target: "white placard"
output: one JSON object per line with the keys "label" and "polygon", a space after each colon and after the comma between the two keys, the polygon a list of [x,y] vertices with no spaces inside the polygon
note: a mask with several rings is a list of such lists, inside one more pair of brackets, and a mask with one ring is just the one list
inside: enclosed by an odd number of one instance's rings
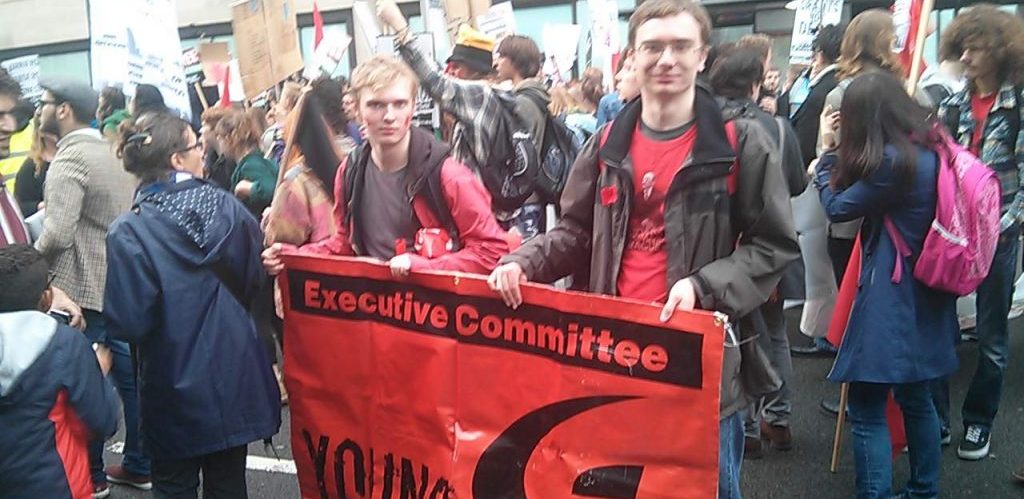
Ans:
{"label": "white placard", "polygon": [[311,59],[310,63],[307,64],[303,73],[303,77],[307,79],[312,80],[322,76],[330,77],[339,65],[352,40],[347,34],[332,31],[325,33],[320,45],[315,50]]}
{"label": "white placard", "polygon": [[496,40],[501,38],[516,31],[516,22],[511,1],[504,1],[504,2],[493,4],[488,10],[486,14],[477,17],[477,25],[480,31]]}
{"label": "white placard", "polygon": [[101,89],[106,86],[121,86],[128,97],[134,96],[136,86],[145,83],[152,84],[159,89],[168,107],[178,111],[188,119],[191,114],[184,72],[181,63],[181,50],[175,4],[173,0],[89,0],[92,81],[94,88]]}
{"label": "white placard", "polygon": [[813,58],[812,45],[817,32],[820,27],[827,25],[839,25],[842,16],[843,0],[801,0],[798,6],[794,22],[794,28],[790,53],[790,64],[810,64]]}
{"label": "white placard", "polygon": [[545,74],[556,77],[556,82],[564,82],[566,73],[570,71],[577,56],[578,45],[581,32],[581,26],[573,24],[544,24],[542,36],[545,57]]}

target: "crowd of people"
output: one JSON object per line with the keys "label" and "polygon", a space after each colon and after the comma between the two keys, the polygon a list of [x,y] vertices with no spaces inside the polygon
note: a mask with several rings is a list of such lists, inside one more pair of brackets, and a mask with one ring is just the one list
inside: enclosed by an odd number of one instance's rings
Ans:
{"label": "crowd of people", "polygon": [[[960,13],[941,35],[941,64],[925,73],[912,96],[907,91],[891,13],[868,9],[844,25],[821,26],[815,35],[812,65],[793,68],[783,83],[768,36],[747,35],[735,43],[712,45],[709,13],[692,0],[647,0],[628,20],[628,45],[607,88],[603,72],[591,67],[571,82],[554,84],[541,74],[544,56],[531,38],[511,34],[497,41],[464,25],[443,68],[412,44],[409,23],[393,0],[379,0],[377,17],[396,34],[396,56],[379,55],[357,65],[350,79],[289,80],[278,86],[269,107],[217,106],[204,111],[195,128],[166,106],[157,88],[140,84],[130,101],[118,87],[95,92],[85,81],[50,80],[33,112],[22,103],[20,85],[0,69],[0,158],[7,157],[11,134],[31,126],[35,137],[12,193],[0,185],[0,422],[0,497],[107,497],[112,483],[152,491],[157,498],[196,497],[201,478],[205,497],[246,497],[246,445],[277,434],[288,395],[282,379],[283,312],[276,282],[285,253],[371,257],[387,265],[395,278],[426,269],[485,275],[492,290],[512,309],[523,304],[522,283],[533,282],[661,304],[663,322],[679,309],[727,313],[737,334],[725,344],[720,401],[719,498],[739,498],[742,462],[794,447],[792,355],[835,355],[829,380],[848,384],[858,498],[938,498],[942,447],[958,439],[958,458],[976,461],[988,456],[1008,357],[1008,325],[1024,212],[1024,91],[1024,20],[990,5],[977,5]],[[975,297],[979,365],[962,406],[963,428],[952,428],[948,377],[957,370],[958,298],[909,277],[936,213],[938,177],[948,139],[960,144],[996,172],[1002,189],[1000,230],[994,260]],[[911,467],[909,482],[894,486],[886,405],[891,392],[902,410]],[[860,254],[858,293],[840,345],[825,337],[853,254]],[[421,88],[442,111],[436,130],[413,124]],[[103,449],[121,421],[126,434],[122,463],[104,467]],[[794,300],[804,305],[799,325],[807,344],[790,345],[784,307]]]}

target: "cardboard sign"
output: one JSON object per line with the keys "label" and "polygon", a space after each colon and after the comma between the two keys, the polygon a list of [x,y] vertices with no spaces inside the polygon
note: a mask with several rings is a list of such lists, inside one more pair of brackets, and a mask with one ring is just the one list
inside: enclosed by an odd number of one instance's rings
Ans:
{"label": "cardboard sign", "polygon": [[506,307],[479,276],[415,273],[403,281],[393,281],[387,266],[365,260],[289,255],[280,282],[286,307],[285,381],[290,395],[294,452],[302,498],[402,497],[465,498],[657,497],[708,498],[717,494],[719,388],[725,325],[709,312],[676,313],[669,324],[658,322],[659,306],[531,285],[524,286],[525,303],[516,310]]}
{"label": "cardboard sign", "polygon": [[813,59],[812,45],[818,29],[826,25],[838,25],[841,21],[843,4],[843,0],[801,0],[798,6],[794,21],[794,28],[790,53],[790,64],[810,64]]}
{"label": "cardboard sign", "polygon": [[303,63],[298,38],[294,0],[238,0],[232,4],[232,23],[242,86],[247,98],[252,98],[275,85],[303,68]]}

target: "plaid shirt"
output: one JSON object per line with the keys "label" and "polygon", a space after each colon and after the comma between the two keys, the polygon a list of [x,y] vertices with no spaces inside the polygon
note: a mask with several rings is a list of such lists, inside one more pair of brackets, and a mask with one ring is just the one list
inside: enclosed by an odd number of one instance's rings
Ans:
{"label": "plaid shirt", "polygon": [[[997,173],[1002,191],[1001,229],[1005,230],[1014,223],[1024,221],[1024,191],[1021,186],[1024,179],[1024,127],[1020,126],[1024,119],[1024,107],[1017,104],[1024,101],[1024,96],[1015,95],[1017,91],[1013,85],[1004,85],[1000,90],[984,124],[980,154],[980,159]],[[971,104],[971,89],[968,87],[950,96],[939,106],[939,117],[960,144],[969,149],[977,125],[974,121]]]}
{"label": "plaid shirt", "polygon": [[93,129],[84,129],[67,134],[57,143],[58,151],[49,169],[44,191],[46,214],[41,235],[35,246],[51,263],[56,275],[54,284],[63,290],[82,308],[102,312],[104,292],[107,272],[106,237],[109,225],[131,207],[133,192],[137,183],[125,170],[108,143]]}
{"label": "plaid shirt", "polygon": [[417,75],[425,91],[445,111],[454,115],[457,121],[453,138],[453,152],[455,159],[476,171],[486,159],[491,145],[496,141],[502,105],[494,90],[483,82],[465,81],[452,78],[443,74],[435,61],[428,58],[410,42],[399,47],[400,54]]}

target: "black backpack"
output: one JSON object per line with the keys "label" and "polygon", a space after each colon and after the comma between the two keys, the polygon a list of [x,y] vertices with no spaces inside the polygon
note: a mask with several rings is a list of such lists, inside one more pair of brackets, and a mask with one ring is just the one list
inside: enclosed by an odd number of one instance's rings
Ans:
{"label": "black backpack", "polygon": [[517,114],[515,97],[509,92],[495,90],[495,94],[500,102],[501,114],[498,118],[495,138],[486,161],[478,161],[481,180],[491,194],[493,207],[503,211],[515,211],[535,192],[535,180],[540,169],[540,157],[533,140],[532,134]]}
{"label": "black backpack", "polygon": [[587,138],[584,132],[569,127],[565,122],[564,117],[556,117],[551,115],[541,101],[531,94],[525,94],[529,99],[546,113],[547,117],[540,158],[540,166],[535,183],[536,191],[543,199],[545,203],[558,204],[568,176],[569,171]]}

